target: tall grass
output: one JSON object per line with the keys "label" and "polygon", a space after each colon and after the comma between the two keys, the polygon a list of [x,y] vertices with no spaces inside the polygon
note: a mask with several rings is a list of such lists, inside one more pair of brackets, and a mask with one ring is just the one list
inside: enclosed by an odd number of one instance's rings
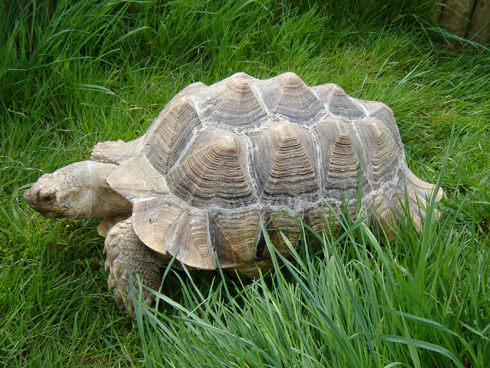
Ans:
{"label": "tall grass", "polygon": [[[145,362],[150,366],[172,366],[201,364],[215,366],[310,366],[314,367],[391,366],[406,364],[412,366],[464,366],[463,361],[476,361],[486,359],[478,348],[485,346],[486,338],[478,329],[469,328],[468,322],[475,323],[472,311],[459,301],[444,300],[450,291],[461,295],[477,292],[475,282],[482,276],[488,278],[488,272],[480,269],[464,278],[469,287],[455,292],[455,282],[450,275],[463,273],[461,266],[445,253],[458,254],[461,247],[469,244],[472,233],[456,238],[448,231],[454,224],[451,220],[435,229],[424,228],[435,235],[426,241],[430,243],[421,256],[421,247],[407,247],[407,242],[397,241],[389,248],[383,247],[361,219],[355,223],[343,222],[345,233],[337,239],[321,237],[322,248],[316,252],[307,247],[302,249],[302,254],[293,253],[293,262],[281,258],[282,270],[269,277],[262,277],[250,283],[234,282],[222,275],[206,294],[194,283],[191,275],[179,281],[186,297],[178,302],[160,293],[155,293],[162,301],[176,309],[177,314],[169,315],[154,309],[146,310],[147,318],[138,320]],[[420,286],[417,282],[419,270],[414,259],[424,256],[433,265],[425,270],[424,283]],[[465,328],[454,322],[448,315],[456,314]],[[478,261],[482,265],[489,260],[488,255],[482,255]],[[401,231],[413,234],[413,229],[405,228]],[[424,242],[423,236],[417,241]]]}
{"label": "tall grass", "polygon": [[[299,1],[113,1],[41,1],[29,0],[0,5],[0,288],[0,364],[7,367],[70,366],[224,366],[261,367],[265,366],[480,367],[490,366],[489,269],[490,184],[489,99],[490,52],[484,47],[467,42],[456,55],[434,40],[446,35],[424,21],[431,2]],[[209,272],[167,270],[157,308],[140,307],[145,313],[136,321],[129,320],[117,308],[106,288],[101,239],[96,232],[97,221],[44,220],[27,207],[20,195],[37,177],[74,161],[87,159],[94,144],[101,140],[132,139],[142,134],[165,103],[182,88],[193,81],[215,82],[240,70],[263,79],[285,71],[294,71],[310,84],[335,82],[355,97],[382,101],[393,107],[412,171],[429,182],[440,182],[446,196],[439,205],[440,219],[427,222],[420,236],[408,225],[401,228],[395,241],[387,244],[382,235],[370,233],[363,221],[344,219],[344,234],[337,238],[305,231],[303,236],[315,239],[316,248],[304,247],[288,261],[277,258],[279,271],[250,280]]]}

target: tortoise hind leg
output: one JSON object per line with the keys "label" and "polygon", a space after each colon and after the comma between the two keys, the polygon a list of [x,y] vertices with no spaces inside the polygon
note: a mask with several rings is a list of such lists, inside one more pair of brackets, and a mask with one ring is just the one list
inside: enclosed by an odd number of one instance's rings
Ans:
{"label": "tortoise hind leg", "polygon": [[[108,233],[105,242],[104,253],[106,254],[105,269],[109,273],[108,280],[108,288],[113,291],[116,301],[123,310],[134,318],[135,316],[133,304],[131,298],[131,291],[130,280],[132,281],[135,291],[139,290],[137,275],[139,275],[140,280],[143,285],[155,290],[159,289],[161,283],[162,275],[160,267],[163,263],[161,257],[139,240],[133,229],[131,217],[113,226]],[[143,298],[145,304],[150,305],[154,302],[155,296],[145,288],[143,288]]]}

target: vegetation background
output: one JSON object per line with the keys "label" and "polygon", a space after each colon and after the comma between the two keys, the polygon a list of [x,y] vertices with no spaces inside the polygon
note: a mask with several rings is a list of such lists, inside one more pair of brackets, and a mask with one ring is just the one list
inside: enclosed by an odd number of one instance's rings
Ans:
{"label": "vegetation background", "polygon": [[[11,0],[0,6],[0,366],[9,367],[195,367],[199,366],[248,367],[450,367],[490,367],[490,230],[490,85],[490,52],[486,47],[459,39],[427,23],[432,1],[360,1],[184,0],[178,1],[84,0]],[[21,193],[42,174],[87,157],[95,142],[139,137],[168,100],[182,88],[195,80],[210,84],[241,70],[262,79],[287,71],[295,72],[310,85],[336,82],[354,97],[385,102],[394,110],[411,169],[425,181],[440,183],[446,194],[438,207],[442,215],[437,223],[433,216],[419,235],[408,226],[402,227],[395,242],[388,245],[368,231],[363,221],[344,220],[344,233],[336,239],[319,233],[320,246],[314,249],[306,247],[279,271],[250,281],[214,273],[167,271],[157,309],[145,308],[144,316],[135,321],[124,316],[107,292],[102,240],[96,232],[97,221],[46,220],[27,207]],[[454,39],[461,44],[456,54],[445,47]]]}

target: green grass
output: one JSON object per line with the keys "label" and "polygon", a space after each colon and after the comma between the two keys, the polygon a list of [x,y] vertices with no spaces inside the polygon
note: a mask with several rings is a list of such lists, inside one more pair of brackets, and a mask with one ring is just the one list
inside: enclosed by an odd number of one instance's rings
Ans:
{"label": "green grass", "polygon": [[[459,54],[447,51],[444,41],[451,36],[424,21],[430,4],[417,1],[382,2],[382,6],[358,1],[307,2],[295,1],[91,1],[30,1],[0,6],[0,365],[7,367],[117,367],[121,366],[344,367],[486,367],[490,365],[490,127],[490,51],[485,47],[463,42]],[[214,272],[167,272],[157,309],[143,307],[146,316],[133,322],[119,311],[106,287],[102,238],[96,234],[97,221],[46,220],[27,207],[21,195],[41,174],[86,158],[96,141],[136,138],[144,132],[153,118],[174,94],[195,80],[210,84],[241,70],[263,79],[287,71],[294,71],[309,84],[338,83],[352,96],[385,102],[393,108],[412,170],[422,179],[436,183],[439,179],[446,195],[438,206],[441,219],[428,222],[419,236],[408,225],[400,230],[396,241],[388,245],[367,229],[364,222],[345,219],[343,235],[337,238],[306,232],[322,245],[314,249],[305,247],[278,271],[250,281]]]}

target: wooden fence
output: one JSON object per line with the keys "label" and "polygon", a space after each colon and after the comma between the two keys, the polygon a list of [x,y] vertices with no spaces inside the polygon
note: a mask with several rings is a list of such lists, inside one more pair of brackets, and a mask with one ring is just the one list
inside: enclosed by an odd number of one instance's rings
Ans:
{"label": "wooden fence", "polygon": [[[444,29],[458,36],[483,44],[490,44],[490,0],[434,0],[434,4],[431,12],[432,22],[439,25]],[[12,3],[20,7],[20,11],[37,3],[42,6],[49,19],[55,8],[58,0],[6,0],[7,4]],[[378,1],[376,0],[358,0],[361,6]],[[452,45],[457,47],[458,42],[454,40]],[[294,2],[297,0],[280,0],[286,2]],[[333,2],[342,3],[342,1],[336,0],[328,0]],[[326,0],[318,1],[320,3]]]}
{"label": "wooden fence", "polygon": [[[459,36],[482,44],[486,44],[490,43],[490,0],[436,0],[432,10],[432,21],[448,31]],[[458,43],[454,41],[453,46]]]}

